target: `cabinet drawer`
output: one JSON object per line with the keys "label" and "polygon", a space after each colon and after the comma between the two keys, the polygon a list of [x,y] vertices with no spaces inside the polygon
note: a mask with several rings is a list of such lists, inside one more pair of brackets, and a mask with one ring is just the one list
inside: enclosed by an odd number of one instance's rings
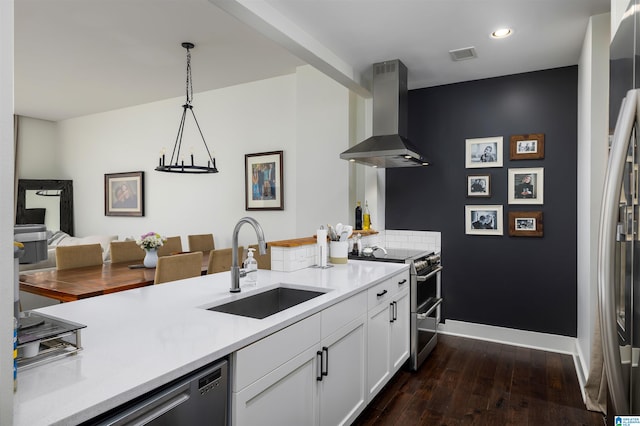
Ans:
{"label": "cabinet drawer", "polygon": [[322,322],[321,324],[322,338],[325,338],[355,319],[363,315],[367,310],[367,293],[363,291],[322,311]]}
{"label": "cabinet drawer", "polygon": [[368,290],[368,309],[370,310],[375,307],[381,303],[389,301],[392,297],[397,291],[396,277],[392,277],[376,285]]}
{"label": "cabinet drawer", "polygon": [[401,273],[395,276],[390,279],[393,283],[395,287],[394,286],[394,291],[397,293],[410,288],[410,274],[409,270]]}
{"label": "cabinet drawer", "polygon": [[236,392],[259,379],[320,341],[320,333],[321,313],[317,313],[239,350],[235,353],[233,390]]}

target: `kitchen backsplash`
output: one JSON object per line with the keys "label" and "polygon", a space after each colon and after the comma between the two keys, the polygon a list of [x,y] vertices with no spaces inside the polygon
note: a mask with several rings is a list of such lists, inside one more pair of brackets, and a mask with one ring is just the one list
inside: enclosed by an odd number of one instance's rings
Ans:
{"label": "kitchen backsplash", "polygon": [[[424,231],[384,230],[376,234],[362,237],[363,247],[379,246],[385,248],[403,248],[439,252],[441,252],[441,232]],[[316,264],[316,250],[317,246],[313,244],[294,247],[271,247],[271,269],[275,270],[289,272],[306,268]]]}
{"label": "kitchen backsplash", "polygon": [[433,231],[416,231],[394,230],[384,230],[375,235],[367,236],[362,239],[364,247],[375,245],[386,248],[401,248],[423,250],[441,252],[441,233]]}

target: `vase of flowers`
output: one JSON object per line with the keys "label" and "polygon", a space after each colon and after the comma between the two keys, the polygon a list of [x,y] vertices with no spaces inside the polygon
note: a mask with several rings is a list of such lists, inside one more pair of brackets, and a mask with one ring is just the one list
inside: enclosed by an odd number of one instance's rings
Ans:
{"label": "vase of flowers", "polygon": [[157,233],[153,232],[148,232],[148,233],[141,235],[139,239],[136,240],[137,245],[139,245],[145,252],[145,257],[143,261],[144,266],[148,268],[155,268],[157,264],[158,257],[157,253],[157,249],[162,246],[166,239],[166,238]]}

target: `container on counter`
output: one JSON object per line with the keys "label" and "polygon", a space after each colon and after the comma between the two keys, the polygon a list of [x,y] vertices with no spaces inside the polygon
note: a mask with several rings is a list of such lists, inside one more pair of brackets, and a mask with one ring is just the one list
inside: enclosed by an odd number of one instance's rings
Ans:
{"label": "container on counter", "polygon": [[369,230],[371,226],[371,219],[370,212],[368,207],[368,203],[369,202],[365,201],[365,206],[363,212],[363,230]]}

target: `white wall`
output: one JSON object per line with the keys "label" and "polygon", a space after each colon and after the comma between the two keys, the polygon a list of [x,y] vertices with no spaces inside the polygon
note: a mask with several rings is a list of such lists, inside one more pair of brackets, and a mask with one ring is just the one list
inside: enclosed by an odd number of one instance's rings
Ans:
{"label": "white wall", "polygon": [[13,421],[13,386],[12,369],[13,305],[14,279],[13,270],[14,266],[13,253],[13,225],[14,221],[13,202],[6,202],[13,199],[14,187],[13,106],[14,97],[13,92],[13,57],[14,5],[12,0],[0,1],[0,70],[0,193],[6,201],[0,204],[0,425],[10,425]]}
{"label": "white wall", "polygon": [[578,207],[577,215],[578,237],[577,245],[578,259],[578,292],[577,296],[578,313],[577,345],[585,378],[589,370],[591,348],[597,297],[597,268],[598,250],[597,245],[600,214],[600,204],[608,154],[608,103],[610,14],[602,14],[591,18],[584,42],[579,64],[578,137]]}
{"label": "white wall", "polygon": [[348,148],[350,127],[349,117],[350,109],[349,91],[335,81],[325,78],[311,66],[305,66],[298,69],[296,113],[297,131],[296,138],[298,145],[296,158],[295,201],[297,209],[295,232],[298,237],[313,235],[320,225],[343,223],[350,223],[349,206],[349,162],[339,159],[339,154]]}
{"label": "white wall", "polygon": [[27,117],[19,117],[19,122],[17,156],[17,169],[20,177],[26,179],[66,179],[65,173],[61,170],[56,130],[58,125],[54,122]]}
{"label": "white wall", "polygon": [[[349,145],[349,91],[309,66],[304,66],[294,74],[213,91],[195,94],[194,109],[208,145],[215,153],[219,173],[203,175],[163,173],[155,171],[160,150],[164,147],[171,154],[184,99],[178,98],[62,121],[56,124],[53,137],[58,143],[62,177],[74,180],[75,229],[78,236],[97,234],[116,234],[121,237],[136,236],[151,230],[167,235],[181,235],[186,250],[186,234],[213,232],[218,247],[230,247],[233,227],[242,216],[253,216],[262,224],[267,240],[278,240],[312,235],[319,224],[348,220],[348,163],[338,157]],[[284,211],[245,211],[244,154],[284,150]],[[145,217],[113,217],[104,215],[104,174],[131,171],[145,171]],[[186,150],[193,146],[196,158],[200,157],[201,139],[185,130],[184,143]],[[240,236],[241,244],[253,243],[256,237],[250,227],[243,227]],[[42,138],[23,140],[24,149],[35,153]]]}

